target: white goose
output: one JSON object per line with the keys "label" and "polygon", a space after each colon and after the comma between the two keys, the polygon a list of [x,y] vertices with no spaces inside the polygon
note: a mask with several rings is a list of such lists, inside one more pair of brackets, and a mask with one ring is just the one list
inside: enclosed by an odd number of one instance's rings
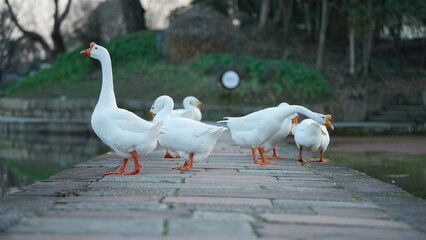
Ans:
{"label": "white goose", "polygon": [[[183,105],[184,109],[174,109],[172,112],[171,117],[173,118],[178,117],[182,117],[190,119],[197,121],[201,121],[202,115],[200,109],[202,104],[203,103],[196,98],[197,97],[191,96],[186,96],[183,101]],[[180,155],[172,155],[166,147],[166,152],[164,158],[180,158]]]}
{"label": "white goose", "polygon": [[169,96],[163,95],[156,99],[151,108],[151,112],[154,116],[153,122],[156,123],[160,121],[165,122],[163,127],[167,132],[168,134],[160,135],[158,139],[160,145],[173,151],[178,153],[183,158],[186,160],[183,166],[173,168],[175,169],[184,170],[191,169],[193,165],[193,161],[198,161],[207,158],[215,145],[218,139],[227,128],[213,126],[189,119],[180,117],[176,118],[170,118],[174,105],[173,99]]}
{"label": "white goose", "polygon": [[172,111],[172,113],[171,117],[182,117],[191,119],[197,121],[201,121],[202,117],[202,115],[200,109],[202,104],[203,103],[196,98],[197,97],[191,96],[186,96],[183,101],[183,105],[184,109],[176,109]]}
{"label": "white goose", "polygon": [[[80,52],[100,61],[102,70],[102,85],[99,99],[92,114],[91,121],[91,125],[94,131],[99,138],[119,155],[124,158],[121,166],[117,172],[104,173],[105,175],[114,174],[125,174],[127,175],[139,173],[141,166],[138,161],[138,157],[140,158],[154,150],[157,144],[157,139],[160,133],[160,129],[164,123],[160,122],[154,124],[144,120],[128,110],[122,109],[117,107],[114,91],[112,69],[110,56],[107,49],[92,42],[89,49]],[[133,158],[134,162],[134,170],[130,172],[124,172],[129,158]]]}
{"label": "white goose", "polygon": [[[294,125],[297,125],[298,117],[299,117],[297,113],[293,113],[295,114],[292,114],[284,120],[279,131],[274,134],[269,140],[264,143],[263,148],[264,152],[270,152],[272,149],[273,153],[272,158],[277,159],[284,159],[284,157],[278,156],[276,152],[276,148],[279,143],[283,141],[287,136],[291,134],[291,131]],[[289,106],[289,104],[284,102],[279,105],[280,106]]]}
{"label": "white goose", "polygon": [[[329,144],[330,140],[329,134],[325,126],[318,123],[311,119],[305,119],[299,124],[293,128],[293,132],[295,141],[299,149],[299,154],[298,161],[305,163],[308,162],[302,158],[302,148],[306,148],[311,150],[315,152],[320,150],[320,159],[313,162],[327,162],[323,158],[323,153],[327,148]],[[325,125],[333,130],[334,128],[331,123]]]}
{"label": "white goose", "polygon": [[[240,146],[244,148],[249,148],[252,150],[253,162],[257,164],[277,164],[268,161],[262,148],[265,142],[269,140],[275,133],[279,131],[284,119],[295,113],[299,113],[307,116],[316,121],[321,125],[330,124],[331,115],[325,115],[313,112],[303,106],[293,105],[281,106],[268,108],[240,117],[225,117],[226,120],[218,121],[221,122],[226,122],[228,127],[230,130],[232,139]],[[256,149],[258,150],[263,162],[259,162],[256,156]]]}

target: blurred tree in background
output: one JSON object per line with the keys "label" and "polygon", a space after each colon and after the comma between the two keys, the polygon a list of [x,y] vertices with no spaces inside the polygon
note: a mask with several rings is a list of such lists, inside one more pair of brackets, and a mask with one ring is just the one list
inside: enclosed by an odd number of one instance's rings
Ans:
{"label": "blurred tree in background", "polygon": [[[248,37],[253,44],[237,45],[245,55],[261,58],[277,58],[302,64],[310,68],[315,68],[330,80],[337,82],[371,80],[377,80],[389,75],[402,79],[424,78],[426,66],[426,1],[422,0],[192,0],[191,4],[202,4],[210,7],[223,14]],[[20,1],[5,0],[2,15],[1,41],[2,49],[0,66],[3,73],[11,70],[11,58],[26,45],[26,52],[19,54],[23,61],[32,61],[45,56],[47,61],[52,62],[59,54],[76,46],[92,41],[107,42],[119,36],[147,28],[147,10],[154,0],[126,0],[112,0],[93,2],[74,0],[52,0],[53,17],[49,40],[35,31],[31,31],[21,23],[18,14]],[[172,20],[188,8],[181,7],[170,14]],[[192,28],[203,21],[191,21],[186,28]],[[38,43],[32,49],[30,40]],[[168,2],[155,1],[156,4],[168,4]],[[12,28],[15,34],[10,35]]]}

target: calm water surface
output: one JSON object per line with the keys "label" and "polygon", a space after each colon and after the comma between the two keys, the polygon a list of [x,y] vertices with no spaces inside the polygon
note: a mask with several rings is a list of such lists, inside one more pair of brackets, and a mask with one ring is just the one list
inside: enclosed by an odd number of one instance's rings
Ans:
{"label": "calm water surface", "polygon": [[3,197],[19,190],[28,185],[37,181],[45,179],[57,173],[62,170],[70,168],[75,165],[104,153],[109,149],[94,136],[84,135],[80,136],[38,135],[16,135],[0,136],[0,196]]}
{"label": "calm water surface", "polygon": [[346,166],[357,170],[377,179],[397,186],[412,194],[412,195],[426,199],[426,137],[422,136],[388,136],[384,137],[332,137],[329,148],[325,154],[327,158]]}

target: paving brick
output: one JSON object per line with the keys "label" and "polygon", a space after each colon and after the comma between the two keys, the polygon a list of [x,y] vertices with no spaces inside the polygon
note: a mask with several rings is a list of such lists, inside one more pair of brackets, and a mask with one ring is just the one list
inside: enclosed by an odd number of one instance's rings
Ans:
{"label": "paving brick", "polygon": [[[108,239],[119,240],[172,240],[198,240],[201,238],[197,236],[145,236],[137,235],[99,234],[93,235],[95,234],[81,234],[77,235],[73,234],[36,234],[13,234],[1,239],[8,240],[104,240]],[[225,237],[206,236],[202,239],[211,240],[229,240],[229,238]],[[264,240],[292,240],[287,238],[283,239],[268,238]],[[238,239],[244,240],[249,239],[242,237],[234,237],[231,239],[240,240]]]}
{"label": "paving brick", "polygon": [[77,193],[82,189],[89,183],[85,182],[71,182],[73,181],[58,182],[40,181],[42,182],[37,182],[31,185],[26,187],[22,190],[13,195],[20,196],[26,196],[30,195],[43,196],[56,196],[69,193],[72,194],[72,192]]}
{"label": "paving brick", "polygon": [[217,180],[237,180],[244,181],[248,180],[255,181],[272,181],[274,182],[278,180],[274,177],[270,176],[253,176],[243,175],[236,173],[235,174],[229,175],[213,175],[215,176],[209,175],[205,175],[197,174],[193,175],[186,179],[186,183],[189,180],[194,179],[198,179]]}
{"label": "paving brick", "polygon": [[102,182],[131,182],[150,183],[180,183],[182,182],[184,177],[182,176],[155,176],[151,175],[147,176],[140,174],[132,176],[133,175],[111,175],[107,176],[100,180]]}
{"label": "paving brick", "polygon": [[167,209],[163,211],[159,210],[153,211],[118,210],[112,211],[103,210],[101,211],[97,211],[75,210],[71,211],[55,210],[44,213],[40,216],[46,217],[63,218],[136,218],[159,219],[169,219],[176,218],[187,217],[191,216],[191,212],[186,210]]}
{"label": "paving brick", "polygon": [[385,228],[404,229],[408,229],[412,228],[403,223],[389,220],[371,219],[362,218],[348,217],[325,216],[317,215],[305,215],[283,214],[262,214],[261,217],[270,222],[279,222],[290,223],[309,224],[319,225],[336,226],[353,226],[357,227],[378,228]]}
{"label": "paving brick", "polygon": [[193,215],[194,220],[195,219],[206,219],[220,221],[241,221],[254,222],[255,218],[252,216],[247,214],[235,213],[213,212],[195,211]]}
{"label": "paving brick", "polygon": [[380,218],[384,219],[389,218],[389,214],[384,211],[379,209],[367,208],[366,209],[360,208],[344,208],[324,207],[312,207],[313,210],[320,215],[336,216],[345,217],[366,218]]}
{"label": "paving brick", "polygon": [[163,220],[155,219],[122,219],[118,220],[113,218],[57,218],[49,217],[47,218],[38,218],[24,219],[21,223],[10,230],[11,233],[30,233],[53,234],[93,234],[97,233],[108,234],[120,234],[135,235],[139,234],[146,235],[161,235],[163,231]]}
{"label": "paving brick", "polygon": [[101,201],[99,202],[78,202],[63,204],[59,204],[55,206],[54,210],[65,210],[72,211],[77,210],[82,211],[80,210],[93,211],[103,211],[101,210],[110,211],[120,210],[119,211],[125,210],[148,211],[153,211],[164,210],[168,208],[167,204],[163,204],[156,202],[109,202]]}
{"label": "paving brick", "polygon": [[148,196],[137,196],[139,197],[131,196],[105,196],[101,197],[91,196],[80,196],[78,197],[70,197],[62,198],[56,201],[58,203],[66,203],[87,202],[157,202],[161,199],[160,197]]}
{"label": "paving brick", "polygon": [[159,197],[172,196],[178,190],[171,188],[143,188],[142,186],[136,187],[114,186],[107,186],[103,187],[94,187],[89,191],[84,194],[84,196],[155,196]]}
{"label": "paving brick", "polygon": [[209,204],[221,204],[236,205],[240,204],[245,205],[260,205],[271,206],[271,201],[268,199],[241,198],[223,197],[168,197],[163,200],[164,203],[188,203]]}
{"label": "paving brick", "polygon": [[307,175],[309,176],[304,175],[300,175],[298,176],[277,176],[278,181],[279,180],[294,181],[331,181],[319,175]]}
{"label": "paving brick", "polygon": [[294,206],[303,206],[316,207],[320,207],[351,208],[374,208],[378,209],[380,208],[376,205],[368,202],[358,202],[336,201],[323,201],[301,200],[294,200],[280,199],[276,199],[278,200],[273,200],[273,204],[275,205]]}
{"label": "paving brick", "polygon": [[270,189],[276,188],[274,189],[279,190],[279,187],[296,187],[315,188],[334,188],[338,186],[333,182],[327,181],[303,181],[305,180],[300,181],[296,180],[286,181],[282,180],[278,180],[277,182],[266,185],[264,186],[267,187],[271,187]]}
{"label": "paving brick", "polygon": [[337,189],[326,190],[322,191],[318,189],[313,189],[316,191],[298,191],[295,187],[288,191],[281,187],[280,191],[272,190],[260,190],[252,187],[248,188],[241,188],[237,190],[230,188],[210,188],[194,187],[192,188],[181,188],[179,191],[179,196],[200,196],[205,197],[216,196],[227,197],[250,198],[290,199],[313,200],[330,201],[337,200],[342,201],[355,202],[355,200],[351,194],[345,191]]}
{"label": "paving brick", "polygon": [[265,174],[274,175],[278,174],[283,175],[289,174],[308,175],[314,175],[316,174],[307,171],[299,170],[295,170],[277,169],[242,169],[238,171],[242,173],[259,174]]}
{"label": "paving brick", "polygon": [[43,181],[44,182],[51,182],[60,181],[58,182],[68,181],[72,182],[81,181],[89,182],[96,181],[102,178],[102,173],[103,173],[114,170],[116,167],[114,166],[112,167],[99,167],[83,168],[81,167],[77,168],[73,168],[62,171],[59,173]]}
{"label": "paving brick", "polygon": [[342,239],[349,240],[355,240],[364,239],[368,240],[373,239],[377,240],[382,239],[390,240],[413,239],[424,239],[425,235],[419,232],[411,230],[384,229],[382,228],[374,229],[376,228],[369,228],[333,226],[316,226],[300,224],[256,224],[256,231],[260,234],[261,240],[263,237],[278,238],[313,239],[323,239],[338,240]]}
{"label": "paving brick", "polygon": [[173,236],[187,236],[208,237],[213,236],[217,237],[232,238],[240,238],[255,239],[256,236],[249,222],[245,221],[240,221],[236,220],[232,221],[215,220],[197,219],[173,219],[168,222],[168,235]]}

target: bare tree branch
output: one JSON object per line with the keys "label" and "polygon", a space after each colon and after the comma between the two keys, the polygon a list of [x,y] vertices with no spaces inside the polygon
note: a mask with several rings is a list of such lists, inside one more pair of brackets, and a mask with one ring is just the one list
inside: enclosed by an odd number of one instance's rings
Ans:
{"label": "bare tree branch", "polygon": [[13,11],[11,6],[9,0],[5,0],[6,3],[8,7],[9,11],[11,15],[11,18],[14,23],[18,28],[24,35],[26,37],[33,41],[40,43],[42,47],[45,51],[49,60],[53,60],[52,57],[52,51],[48,44],[43,38],[43,37],[35,32],[29,31],[23,28],[21,24],[19,22],[14,12]]}
{"label": "bare tree branch", "polygon": [[64,11],[59,19],[59,22],[62,23],[64,19],[65,19],[69,12],[72,1],[73,0],[69,0],[66,6]]}

